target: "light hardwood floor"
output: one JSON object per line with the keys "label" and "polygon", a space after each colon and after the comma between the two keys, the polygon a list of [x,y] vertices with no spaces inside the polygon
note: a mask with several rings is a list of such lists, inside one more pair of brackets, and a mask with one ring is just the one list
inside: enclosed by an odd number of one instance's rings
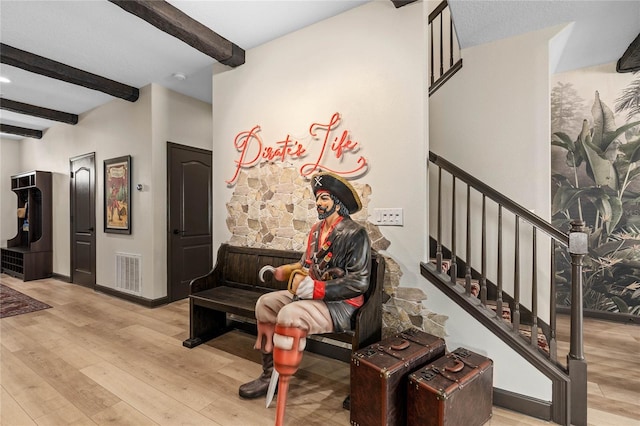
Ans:
{"label": "light hardwood floor", "polygon": [[[51,279],[25,282],[0,274],[0,282],[48,304],[54,308],[0,320],[0,425],[20,425],[274,425],[275,401],[268,410],[263,399],[249,401],[238,399],[237,387],[260,374],[259,355],[252,349],[253,337],[244,333],[234,331],[191,350],[184,348],[181,343],[188,335],[188,303],[185,299],[153,310],[75,285]],[[585,324],[586,356],[589,363],[588,416],[590,425],[640,425],[640,327],[587,319]],[[285,425],[349,425],[349,412],[342,408],[342,402],[349,390],[349,364],[306,352],[301,368],[291,382],[285,418]],[[493,417],[487,425],[541,425],[549,423],[494,406]],[[561,318],[559,330],[561,340],[568,340],[568,325]]]}

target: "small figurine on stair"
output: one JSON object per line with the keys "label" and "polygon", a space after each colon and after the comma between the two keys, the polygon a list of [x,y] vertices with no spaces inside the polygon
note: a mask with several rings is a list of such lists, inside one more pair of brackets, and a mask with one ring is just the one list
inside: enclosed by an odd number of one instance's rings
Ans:
{"label": "small figurine on stair", "polygon": [[243,398],[257,398],[267,395],[269,405],[279,375],[279,395],[277,403],[276,425],[282,425],[289,379],[297,370],[301,361],[308,334],[318,334],[351,330],[352,318],[364,301],[364,295],[368,288],[371,257],[371,244],[366,230],[350,218],[350,214],[358,212],[362,207],[360,199],[353,187],[344,179],[332,173],[324,172],[313,176],[311,182],[316,202],[319,220],[310,231],[305,252],[299,262],[274,268],[268,265],[259,272],[261,277],[267,271],[271,271],[278,281],[288,281],[288,290],[270,292],[261,296],[257,301],[255,311],[258,329],[257,339],[254,347],[262,353],[263,373],[256,379],[239,387],[239,395]]}

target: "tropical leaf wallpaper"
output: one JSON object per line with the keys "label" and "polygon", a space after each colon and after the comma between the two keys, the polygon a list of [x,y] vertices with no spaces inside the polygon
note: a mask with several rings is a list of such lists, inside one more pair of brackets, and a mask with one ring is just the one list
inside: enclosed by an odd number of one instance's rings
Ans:
{"label": "tropical leaf wallpaper", "polygon": [[[614,63],[555,75],[552,79],[551,104],[552,218],[554,225],[567,233],[571,219],[583,219],[590,231],[590,249],[583,271],[584,296],[583,305],[585,309],[640,316],[640,73],[616,73]],[[558,249],[556,256],[557,301],[559,305],[570,305],[570,278],[571,266],[569,254]]]}

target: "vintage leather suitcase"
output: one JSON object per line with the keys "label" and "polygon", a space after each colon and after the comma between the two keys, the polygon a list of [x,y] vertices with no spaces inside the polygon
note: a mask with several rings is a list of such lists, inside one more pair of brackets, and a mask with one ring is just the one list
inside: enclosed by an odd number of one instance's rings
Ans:
{"label": "vintage leather suitcase", "polygon": [[350,422],[352,426],[406,425],[406,401],[407,379],[409,373],[445,354],[446,345],[443,339],[424,332],[420,330],[411,328],[353,353],[351,357],[351,385]]}
{"label": "vintage leather suitcase", "polygon": [[464,348],[459,348],[410,374],[408,378],[407,401],[407,426],[430,426],[441,425],[458,426],[463,425],[468,426],[481,425],[488,421],[492,415],[493,369],[493,360]]}

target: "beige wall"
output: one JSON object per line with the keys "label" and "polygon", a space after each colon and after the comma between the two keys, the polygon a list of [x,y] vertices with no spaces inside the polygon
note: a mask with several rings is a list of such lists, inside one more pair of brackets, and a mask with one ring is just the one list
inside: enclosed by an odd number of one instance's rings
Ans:
{"label": "beige wall", "polygon": [[[142,255],[142,298],[156,299],[167,295],[166,270],[166,141],[211,149],[211,105],[168,90],[156,85],[141,88],[139,100],[133,103],[117,99],[81,115],[76,126],[61,124],[49,128],[40,140],[26,138],[14,143],[19,147],[10,153],[12,157],[17,156],[17,161],[5,154],[10,150],[3,148],[1,160],[3,180],[14,173],[36,169],[53,172],[53,273],[70,276],[69,174],[69,159],[75,156],[95,152],[96,165],[96,242],[97,260],[96,271],[97,285],[114,288],[115,252]],[[103,232],[103,160],[125,155],[132,155],[132,235],[108,234]],[[10,237],[15,224],[2,216],[2,245]],[[6,197],[13,196],[6,182],[1,191],[3,210]],[[137,183],[143,184],[143,191],[134,190]]]}
{"label": "beige wall", "polygon": [[[549,96],[550,42],[563,27],[554,27],[463,50],[464,68],[430,98],[430,149],[546,220],[550,220],[550,109]],[[496,363],[496,385],[501,388],[546,400],[550,400],[550,381],[533,371],[530,366],[508,357],[509,348],[493,336],[469,326],[472,318],[436,291],[428,290],[430,306],[440,306],[446,313],[456,312],[447,323],[450,343],[480,348],[487,351]],[[549,287],[541,285],[538,300],[539,315],[545,319],[549,315]],[[503,273],[505,289],[512,295],[513,262],[505,262]],[[530,284],[532,279],[522,278],[522,302],[531,307]],[[538,235],[538,255],[540,259],[550,259],[548,242]],[[487,260],[489,279],[496,283],[496,256],[490,256]],[[513,236],[509,231],[509,223],[505,220],[506,231],[503,236],[505,254],[513,245]],[[520,241],[523,259],[531,259],[528,253],[530,242],[526,238]],[[465,207],[464,189],[461,183],[456,190],[458,205]],[[530,374],[532,379],[514,383],[508,379],[524,372]],[[430,206],[430,229],[435,232],[437,214],[434,206]],[[465,252],[464,232],[458,232],[457,247],[460,254]],[[475,215],[479,220],[471,224],[475,231],[475,241],[480,241],[479,215]],[[480,271],[480,251],[476,250],[471,263]],[[540,283],[549,283],[549,273],[538,271]],[[521,272],[526,278],[530,273],[530,262],[524,261]],[[488,242],[488,254],[496,251]],[[488,235],[495,230],[489,223]],[[430,173],[430,179],[436,179],[435,173]],[[444,200],[451,200],[447,193]]]}
{"label": "beige wall", "polygon": [[17,221],[7,218],[16,218],[17,196],[11,191],[10,176],[21,172],[20,163],[20,141],[9,139],[0,138],[0,219],[0,245],[4,246],[7,240],[13,238],[16,234]]}
{"label": "beige wall", "polygon": [[[426,37],[424,25],[427,13],[422,2],[396,9],[391,2],[373,2],[248,51],[246,63],[234,70],[214,75],[214,247],[230,238],[225,219],[227,215],[225,205],[234,190],[224,183],[234,174],[234,162],[239,156],[233,145],[235,135],[259,123],[263,140],[271,145],[289,135],[311,144],[308,129],[313,122],[328,122],[333,113],[338,112],[344,117],[339,130],[348,129],[352,138],[360,143],[359,155],[366,157],[370,165],[369,172],[354,181],[369,184],[372,189],[369,211],[379,207],[400,207],[404,209],[404,227],[386,227],[380,229],[391,244],[388,251],[401,265],[405,284],[415,286],[422,281],[417,266],[425,254],[426,218],[425,214],[426,102]],[[345,156],[344,162],[335,166],[347,169],[353,165],[354,156]],[[305,162],[297,160],[292,163],[298,168]]]}
{"label": "beige wall", "polygon": [[153,224],[152,233],[149,238],[153,252],[153,266],[154,278],[153,293],[148,297],[153,298],[164,297],[167,293],[166,283],[167,269],[166,257],[167,253],[167,191],[166,186],[167,178],[166,167],[167,141],[178,144],[211,150],[212,126],[211,105],[169,90],[157,85],[153,85],[151,148],[152,166],[149,171],[148,180],[141,181],[145,188],[149,187],[152,197],[148,205],[153,207],[145,210],[145,217],[153,217]]}

